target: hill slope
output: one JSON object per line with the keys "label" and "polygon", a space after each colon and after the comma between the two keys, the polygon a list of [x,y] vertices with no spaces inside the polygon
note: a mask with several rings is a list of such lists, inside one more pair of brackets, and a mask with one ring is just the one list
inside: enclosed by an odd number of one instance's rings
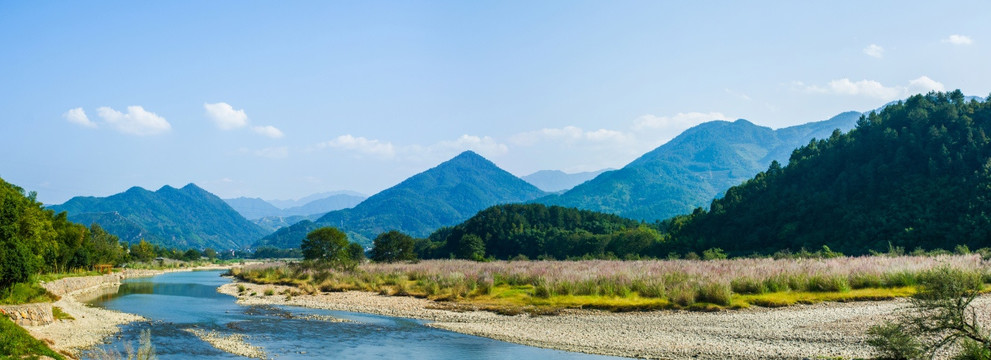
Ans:
{"label": "hill slope", "polygon": [[[328,194],[324,197],[316,198],[301,205],[284,208],[280,208],[263,199],[242,197],[223,200],[246,218],[261,225],[261,222],[269,223],[273,220],[264,218],[307,217],[312,217],[316,218],[328,212],[352,207],[363,201],[366,197],[352,194],[334,193],[336,194]],[[284,204],[288,204],[288,201],[280,201]]]}
{"label": "hill slope", "polygon": [[134,241],[136,237],[142,237],[152,242],[168,247],[230,249],[243,247],[264,234],[263,230],[243,217],[218,197],[191,183],[180,189],[165,186],[154,192],[138,187],[133,187],[124,192],[103,198],[95,197],[75,197],[63,204],[49,207],[57,212],[66,211],[70,220],[88,224],[92,222],[98,223],[109,232],[128,241]]}
{"label": "hill slope", "polygon": [[297,247],[308,232],[320,226],[335,226],[347,231],[352,239],[367,243],[378,234],[390,230],[397,230],[416,236],[426,236],[437,228],[453,225],[465,220],[491,205],[528,201],[544,195],[543,191],[503,170],[488,160],[471,151],[467,151],[433,168],[408,178],[399,184],[370,197],[353,208],[330,212],[315,221],[304,221],[282,229],[264,238],[256,245],[270,245],[287,248]]}
{"label": "hill slope", "polygon": [[668,223],[674,242],[670,245],[684,249],[720,247],[733,253],[770,252],[783,248],[797,250],[803,247],[814,251],[823,245],[848,254],[863,254],[872,249],[885,251],[890,244],[906,248],[951,248],[962,243],[976,249],[991,245],[991,137],[991,102],[965,101],[960,91],[913,96],[903,102],[885,107],[879,114],[872,113],[859,121],[856,129],[846,134],[834,133],[831,137],[811,143],[795,151],[786,167],[775,164],[746,183],[729,189],[724,198],[712,202],[711,209],[674,219]]}
{"label": "hill slope", "polygon": [[691,212],[695,207],[704,206],[730,186],[739,184],[766,168],[774,159],[784,163],[791,151],[815,138],[827,137],[835,129],[851,129],[861,114],[856,112],[845,112],[828,120],[775,130],[742,120],[733,122],[719,121],[704,123],[687,130],[672,140],[635,160],[621,169],[607,172],[560,195],[547,197],[536,201],[545,204],[579,208],[616,214],[625,217],[649,221],[666,219],[676,215]]}

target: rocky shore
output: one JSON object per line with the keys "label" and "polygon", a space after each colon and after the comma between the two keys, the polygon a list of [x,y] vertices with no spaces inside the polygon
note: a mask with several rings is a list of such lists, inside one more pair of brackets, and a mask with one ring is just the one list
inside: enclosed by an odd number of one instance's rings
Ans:
{"label": "rocky shore", "polygon": [[[287,305],[367,313],[430,320],[429,326],[521,344],[577,352],[640,358],[675,359],[748,359],[869,358],[875,355],[864,340],[867,328],[882,321],[908,304],[906,300],[815,304],[773,309],[759,308],[712,312],[666,311],[619,313],[584,310],[569,310],[555,316],[507,316],[481,311],[446,311],[433,301],[408,297],[383,296],[365,292],[349,292],[286,296],[279,293],[295,290],[291,287],[242,283],[233,283],[222,286],[218,291],[238,297],[238,303],[249,305]],[[989,297],[983,297],[975,304],[983,309],[991,308]],[[266,289],[275,294],[266,297]]]}

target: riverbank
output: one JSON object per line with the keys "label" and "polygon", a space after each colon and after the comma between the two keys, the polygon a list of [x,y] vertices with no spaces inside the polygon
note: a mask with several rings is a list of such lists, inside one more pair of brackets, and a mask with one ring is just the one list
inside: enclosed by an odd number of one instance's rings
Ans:
{"label": "riverbank", "polygon": [[128,270],[110,275],[59,279],[42,285],[62,298],[51,304],[74,318],[70,320],[56,320],[50,324],[37,326],[23,326],[32,336],[47,343],[55,351],[76,358],[82,351],[100,343],[107,337],[119,332],[119,326],[133,322],[146,320],[140,316],[88,306],[85,302],[98,296],[115,293],[120,285],[120,279],[148,277],[171,272],[230,268],[225,266],[206,266],[204,267],[162,270]]}
{"label": "riverbank", "polygon": [[[586,353],[641,358],[687,359],[692,358],[715,359],[763,359],[770,358],[797,359],[822,357],[869,358],[875,355],[865,341],[865,331],[907,305],[907,300],[824,303],[776,308],[753,307],[746,309],[712,312],[675,311],[670,310],[616,313],[602,311],[565,309],[557,316],[499,315],[491,312],[466,309],[454,310],[447,303],[402,296],[384,296],[369,292],[351,291],[309,295],[299,294],[295,287],[235,282],[221,286],[217,291],[237,297],[241,305],[286,305],[376,314],[430,320],[430,326],[462,333],[533,346]],[[991,297],[985,296],[975,301],[978,311],[991,310]]]}

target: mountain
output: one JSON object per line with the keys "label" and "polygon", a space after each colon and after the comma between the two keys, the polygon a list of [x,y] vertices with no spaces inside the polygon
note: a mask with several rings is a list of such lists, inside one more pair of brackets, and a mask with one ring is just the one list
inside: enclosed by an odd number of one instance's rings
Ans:
{"label": "mountain", "polygon": [[605,169],[591,172],[568,173],[558,170],[541,170],[526,176],[521,178],[546,192],[560,192],[568,190],[597,176],[602,173],[614,169]]}
{"label": "mountain", "polygon": [[312,194],[302,198],[294,200],[290,199],[286,200],[275,199],[271,200],[265,200],[269,203],[281,209],[286,209],[296,207],[303,206],[310,202],[326,198],[337,195],[349,195],[355,197],[365,198],[368,196],[357,192],[344,190],[346,191],[335,191]]}
{"label": "mountain", "polygon": [[[258,198],[250,198],[242,197],[231,199],[224,199],[228,204],[246,218],[255,221],[264,218],[282,218],[298,216],[303,217],[317,217],[331,211],[353,207],[365,199],[365,196],[349,193],[323,193],[327,196],[319,197],[314,194],[303,199],[313,199],[300,205],[287,208],[279,208],[265,200]],[[281,204],[296,203],[296,201],[282,200]]]}
{"label": "mountain", "polygon": [[783,249],[797,251],[802,248],[815,251],[823,246],[851,255],[865,254],[871,250],[888,250],[890,246],[912,249],[951,249],[958,245],[981,248],[991,244],[991,101],[967,101],[959,90],[951,93],[935,93],[914,96],[870,114],[858,123],[856,129],[844,134],[838,132],[828,138],[816,141],[794,151],[786,167],[774,164],[745,183],[729,189],[723,198],[712,202],[711,209],[680,217],[666,223],[672,236],[671,246],[686,250],[718,247],[735,254],[768,253]]}
{"label": "mountain", "polygon": [[260,198],[255,198],[239,197],[232,199],[222,199],[231,207],[247,219],[257,219],[270,216],[281,216],[283,211],[282,209],[278,208],[266,201]]}
{"label": "mountain", "polygon": [[707,122],[689,129],[665,144],[647,153],[619,170],[608,171],[559,195],[553,195],[534,201],[545,204],[571,207],[616,214],[628,218],[651,221],[666,219],[679,214],[688,213],[698,207],[703,207],[729,187],[745,181],[767,167],[773,160],[784,162],[795,148],[807,143],[813,138],[828,137],[834,129],[851,129],[862,114],[857,112],[845,112],[827,120],[774,130],[770,128],[756,125],[746,120]]}
{"label": "mountain", "polygon": [[261,218],[250,220],[254,223],[258,225],[269,233],[276,231],[280,228],[290,226],[304,220],[308,220],[312,221],[316,220],[324,214],[322,213],[318,214],[283,216],[268,216]]}
{"label": "mountain", "polygon": [[138,187],[133,187],[124,192],[107,197],[74,197],[64,204],[48,207],[57,212],[67,211],[69,220],[86,224],[96,222],[112,234],[130,241],[142,238],[165,247],[230,249],[241,248],[266,234],[259,226],[248,221],[221,199],[193,184],[189,184],[180,189],[165,186],[154,192]]}
{"label": "mountain", "polygon": [[308,232],[321,226],[334,226],[346,231],[351,238],[367,244],[378,234],[390,230],[398,230],[411,235],[423,237],[440,227],[454,225],[471,217],[479,211],[496,204],[523,202],[535,199],[547,193],[501,169],[488,160],[473,152],[467,151],[439,165],[409,178],[399,184],[370,197],[353,208],[330,212],[315,221],[304,221],[282,229],[264,238],[256,245],[269,245],[287,248],[297,247]]}

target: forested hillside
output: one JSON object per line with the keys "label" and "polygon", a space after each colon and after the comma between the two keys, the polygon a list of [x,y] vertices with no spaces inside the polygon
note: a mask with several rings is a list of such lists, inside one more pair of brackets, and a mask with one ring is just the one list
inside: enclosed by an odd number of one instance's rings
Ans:
{"label": "forested hillside", "polygon": [[264,230],[244,218],[220,198],[193,184],[189,184],[180,189],[165,186],[154,192],[138,187],[133,187],[127,191],[104,198],[92,197],[75,197],[63,204],[49,207],[58,212],[65,211],[73,221],[98,223],[112,233],[132,243],[142,238],[163,247],[233,249],[245,247],[265,234]]}
{"label": "forested hillside", "polygon": [[262,239],[256,246],[270,245],[285,248],[296,248],[307,233],[321,226],[334,226],[348,233],[352,240],[368,245],[376,235],[391,230],[396,230],[416,236],[426,236],[440,227],[454,225],[471,217],[479,211],[496,204],[524,202],[545,195],[543,191],[503,170],[485,158],[471,151],[467,151],[435,167],[413,176],[396,185],[369,198],[353,208],[330,212],[314,222],[304,221],[282,229]]}
{"label": "forested hillside", "polygon": [[531,259],[542,257],[561,259],[586,256],[600,257],[657,256],[658,248],[664,237],[654,229],[639,222],[614,215],[562,207],[537,204],[509,204],[494,206],[480,212],[464,222],[453,227],[445,227],[433,233],[428,240],[421,240],[416,253],[425,258],[447,258],[452,256],[466,259],[489,257],[506,259],[522,255]]}
{"label": "forested hillside", "polygon": [[837,131],[827,138],[811,142],[793,152],[787,166],[774,163],[765,171],[743,184],[729,189],[723,198],[712,202],[709,210],[697,209],[693,214],[678,217],[667,222],[672,238],[671,247],[686,250],[719,247],[736,254],[805,248],[816,249],[824,245],[847,254],[863,254],[871,250],[887,250],[889,245],[910,249],[951,248],[959,244],[977,248],[991,246],[991,137],[991,104],[987,101],[967,101],[960,91],[914,96],[861,118],[855,130],[845,134]]}
{"label": "forested hillside", "polygon": [[562,194],[539,199],[540,203],[585,209],[609,213],[640,220],[655,221],[690,212],[696,207],[704,206],[728,188],[739,184],[763,170],[773,161],[785,162],[791,151],[812,139],[827,137],[834,129],[847,130],[852,128],[861,114],[857,112],[845,112],[828,120],[773,130],[744,120],[707,122],[687,130],[667,143],[645,154],[621,169],[604,173]]}

